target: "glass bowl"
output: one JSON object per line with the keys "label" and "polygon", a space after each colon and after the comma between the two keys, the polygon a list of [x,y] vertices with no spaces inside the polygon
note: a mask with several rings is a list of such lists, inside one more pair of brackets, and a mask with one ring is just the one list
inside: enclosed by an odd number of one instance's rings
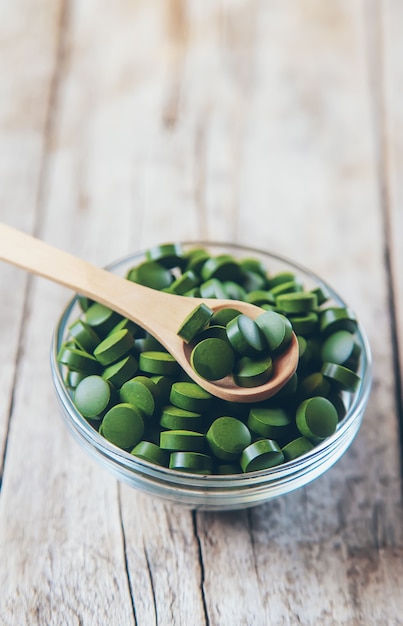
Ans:
{"label": "glass bowl", "polygon": [[[360,383],[356,391],[351,394],[344,418],[340,420],[334,433],[310,451],[295,459],[269,469],[230,475],[201,475],[183,472],[159,466],[138,458],[112,444],[98,433],[76,409],[69,391],[65,384],[63,367],[57,361],[58,352],[66,337],[68,325],[81,313],[77,297],[74,297],[63,311],[54,331],[51,350],[51,373],[62,415],[68,429],[87,453],[119,479],[137,489],[175,504],[194,509],[211,510],[227,510],[251,507],[290,492],[309,483],[324,473],[345,453],[359,430],[368,400],[371,386],[371,353],[365,333],[359,322],[356,331],[357,340],[361,348],[361,356],[359,368]],[[237,258],[252,257],[261,261],[270,273],[286,271],[295,273],[302,281],[305,289],[319,287],[328,291],[332,306],[348,306],[337,293],[314,273],[294,262],[268,252],[240,246],[213,242],[192,241],[181,243],[185,251],[195,247],[205,247],[211,255],[230,254]],[[133,266],[144,260],[144,251],[126,257],[111,264],[106,269],[122,276]]]}

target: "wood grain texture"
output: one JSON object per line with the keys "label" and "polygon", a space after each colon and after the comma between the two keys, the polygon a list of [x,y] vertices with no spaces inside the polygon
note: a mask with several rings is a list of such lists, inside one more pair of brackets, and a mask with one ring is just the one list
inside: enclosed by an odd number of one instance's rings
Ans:
{"label": "wood grain texture", "polygon": [[0,502],[0,625],[86,625],[112,623],[117,626],[240,626],[317,626],[399,626],[402,614],[403,524],[396,362],[401,358],[401,181],[403,146],[401,139],[401,8],[398,0],[270,1],[117,0],[87,1],[17,0],[0,4],[1,75],[0,88],[0,219],[34,233],[53,244],[100,265],[157,242],[197,238],[237,242],[284,254],[317,271],[355,308],[368,334],[373,354],[374,382],[369,405],[358,437],[339,463],[310,486],[256,508],[223,514],[191,511],[166,504],[116,482],[76,445],[61,422],[50,381],[48,354],[53,325],[70,294],[65,289],[0,266],[0,329],[3,352],[0,381],[0,439],[6,452]]}

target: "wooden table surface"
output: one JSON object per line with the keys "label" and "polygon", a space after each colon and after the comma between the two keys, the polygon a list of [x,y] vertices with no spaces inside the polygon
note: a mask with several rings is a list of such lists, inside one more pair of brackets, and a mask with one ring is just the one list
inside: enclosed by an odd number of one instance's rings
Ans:
{"label": "wooden table surface", "polygon": [[403,625],[402,389],[403,345],[403,3],[399,0],[85,0],[0,0],[0,220],[100,265],[160,242],[202,239],[241,243],[288,256],[319,273],[352,305],[365,327],[373,352],[373,387],[363,424],[352,446],[334,467],[310,485],[258,507],[235,512],[196,512],[166,504],[118,482],[84,453],[68,433],[58,411],[49,368],[50,341],[57,316],[71,295],[67,290],[2,263],[0,267],[0,473],[0,623],[6,625],[220,626],[311,625]]}

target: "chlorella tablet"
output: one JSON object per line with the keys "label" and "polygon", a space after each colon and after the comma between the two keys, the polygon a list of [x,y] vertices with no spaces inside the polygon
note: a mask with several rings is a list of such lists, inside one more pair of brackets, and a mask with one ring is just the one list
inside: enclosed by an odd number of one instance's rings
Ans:
{"label": "chlorella tablet", "polygon": [[120,403],[112,407],[105,415],[101,423],[100,432],[107,440],[121,448],[126,449],[133,448],[142,438],[144,430],[144,424],[142,416],[139,410],[127,403]]}
{"label": "chlorella tablet", "polygon": [[142,440],[132,449],[131,453],[132,455],[142,459],[156,464],[162,466],[168,466],[168,455],[166,451],[161,449],[158,445],[152,442]]}
{"label": "chlorella tablet", "polygon": [[234,365],[234,353],[229,343],[218,338],[210,337],[197,343],[193,349],[191,355],[191,364],[193,369],[203,378],[213,381],[223,378],[231,373]]}
{"label": "chlorella tablet", "polygon": [[245,424],[241,421],[235,418],[228,416],[223,416],[214,420],[206,434],[206,440],[213,454],[219,459],[229,461],[237,459],[240,455],[245,447],[251,443],[251,433]]}
{"label": "chlorella tablet", "polygon": [[174,382],[171,388],[170,397],[170,402],[174,405],[178,407],[197,412],[206,412],[211,406],[214,397],[208,392],[195,383],[191,382]]}
{"label": "chlorella tablet", "polygon": [[191,312],[185,319],[178,330],[178,335],[188,344],[195,336],[195,335],[203,330],[213,315],[213,310],[203,303],[202,303]]}
{"label": "chlorella tablet", "polygon": [[171,452],[169,464],[170,469],[173,469],[186,472],[209,475],[212,473],[213,465],[213,461],[210,456],[199,452],[188,452],[176,451],[178,452]]}
{"label": "chlorella tablet", "polygon": [[273,362],[271,356],[266,356],[259,359],[252,359],[248,357],[243,357],[237,361],[233,374],[234,379],[238,386],[243,387],[253,387],[264,384],[266,382],[271,378],[273,369]]}
{"label": "chlorella tablet", "polygon": [[167,429],[176,430],[195,430],[201,432],[204,426],[204,421],[201,413],[194,412],[171,405],[163,406],[160,422],[160,426]]}
{"label": "chlorella tablet", "polygon": [[145,351],[140,354],[139,361],[139,366],[142,371],[151,374],[176,376],[179,372],[180,368],[174,357],[166,351]]}
{"label": "chlorella tablet", "polygon": [[155,409],[155,396],[150,389],[148,384],[143,381],[143,377],[135,377],[125,382],[122,386],[119,393],[121,401],[125,403],[129,403],[137,408],[146,416],[152,416]]}
{"label": "chlorella tablet", "polygon": [[248,356],[255,355],[262,352],[266,345],[264,336],[257,323],[246,315],[240,314],[230,321],[226,326],[228,339],[234,350],[241,355]]}
{"label": "chlorella tablet", "polygon": [[266,469],[281,464],[284,460],[284,456],[278,444],[274,441],[270,439],[260,439],[246,447],[242,452],[240,460],[240,464],[244,472],[248,472]]}
{"label": "chlorella tablet", "polygon": [[92,375],[86,377],[79,382],[75,390],[74,399],[76,406],[83,416],[89,418],[96,418],[101,416],[101,415],[108,405],[111,397],[111,389],[109,384],[104,379],[97,375]]}
{"label": "chlorella tablet", "polygon": [[263,407],[259,405],[251,407],[248,417],[247,425],[252,432],[263,437],[273,439],[283,435],[288,430],[292,423],[291,417],[285,409],[278,407]]}
{"label": "chlorella tablet", "polygon": [[169,430],[165,431],[162,431],[160,435],[160,448],[175,451],[202,451],[204,448],[204,435],[196,431],[180,430]]}
{"label": "chlorella tablet", "polygon": [[117,361],[127,354],[134,347],[134,339],[127,329],[123,329],[109,335],[95,348],[93,353],[95,357],[102,365],[106,366]]}
{"label": "chlorella tablet", "polygon": [[291,441],[282,448],[283,455],[286,461],[290,461],[301,456],[314,448],[314,444],[305,437],[300,437]]}
{"label": "chlorella tablet", "polygon": [[284,316],[274,311],[266,311],[257,317],[255,321],[263,333],[269,349],[272,354],[280,352],[286,348],[290,342],[292,337],[292,326],[289,320]]}
{"label": "chlorella tablet", "polygon": [[85,313],[85,321],[90,326],[102,337],[109,333],[112,329],[120,320],[120,316],[109,308],[99,303],[95,302],[90,306]]}
{"label": "chlorella tablet", "polygon": [[319,396],[315,396],[304,401],[298,406],[296,414],[296,424],[301,434],[309,439],[323,439],[329,436],[335,432],[338,421],[338,415],[336,409],[328,399]]}

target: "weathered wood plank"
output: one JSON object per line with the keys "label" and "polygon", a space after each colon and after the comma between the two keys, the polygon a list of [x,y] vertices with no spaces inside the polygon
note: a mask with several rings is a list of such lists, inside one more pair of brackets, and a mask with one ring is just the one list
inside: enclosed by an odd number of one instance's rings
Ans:
{"label": "weathered wood plank", "polygon": [[403,81],[401,28],[403,23],[403,13],[401,3],[391,0],[380,3],[383,9],[383,18],[380,27],[384,53],[382,59],[383,93],[384,103],[382,125],[384,136],[383,151],[385,199],[387,213],[389,241],[389,251],[392,268],[392,287],[395,306],[395,327],[400,373],[400,394],[401,410],[403,403],[403,256],[402,244],[403,238],[403,213],[402,209],[403,189],[401,178],[401,174],[403,170],[403,150],[402,107],[401,96]]}
{"label": "weathered wood plank", "polygon": [[[37,199],[40,192],[40,176],[57,54],[58,36],[63,2],[54,2],[50,8],[47,1],[27,2],[22,1],[17,3],[0,3],[0,74],[2,78],[0,82],[0,219],[30,231],[34,230],[38,218]],[[2,474],[12,395],[12,388],[19,356],[19,342],[26,291],[27,277],[17,270],[3,265],[0,274],[0,313],[2,322],[0,326],[0,339],[3,357],[0,380],[0,475]]]}

